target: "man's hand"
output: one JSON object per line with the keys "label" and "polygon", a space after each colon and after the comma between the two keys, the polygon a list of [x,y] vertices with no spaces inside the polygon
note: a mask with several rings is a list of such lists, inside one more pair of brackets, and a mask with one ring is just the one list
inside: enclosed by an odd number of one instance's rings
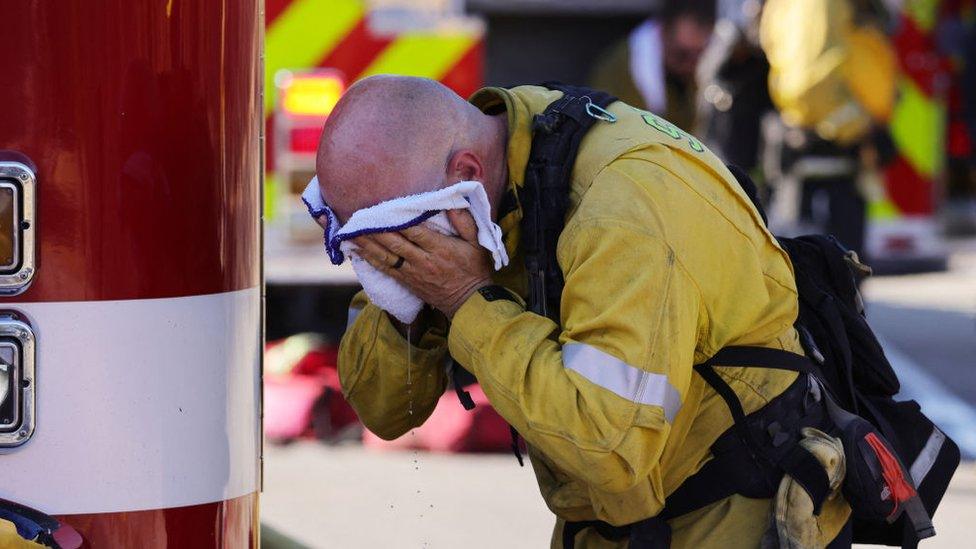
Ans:
{"label": "man's hand", "polygon": [[[420,225],[408,228],[398,233],[379,233],[360,237],[353,240],[359,247],[358,254],[374,267],[397,280],[428,304],[441,311],[450,319],[467,298],[480,288],[491,283],[491,260],[488,252],[477,243],[477,226],[467,210],[449,210],[446,214],[460,237],[446,236]],[[400,268],[394,268],[402,256],[403,260]]]}

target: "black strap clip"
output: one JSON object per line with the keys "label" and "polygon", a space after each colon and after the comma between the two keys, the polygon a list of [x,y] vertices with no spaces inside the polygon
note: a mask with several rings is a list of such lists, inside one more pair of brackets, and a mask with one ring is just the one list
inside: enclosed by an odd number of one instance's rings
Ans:
{"label": "black strap clip", "polygon": [[514,427],[510,425],[511,443],[511,448],[518,462],[520,467],[524,467],[524,459],[521,452],[520,443],[519,445],[520,436],[518,432]]}
{"label": "black strap clip", "polygon": [[457,362],[453,360],[450,367],[450,373],[452,380],[452,384],[459,401],[465,410],[470,411],[474,409],[476,405],[468,391],[464,390],[463,381],[460,374],[461,370]]}

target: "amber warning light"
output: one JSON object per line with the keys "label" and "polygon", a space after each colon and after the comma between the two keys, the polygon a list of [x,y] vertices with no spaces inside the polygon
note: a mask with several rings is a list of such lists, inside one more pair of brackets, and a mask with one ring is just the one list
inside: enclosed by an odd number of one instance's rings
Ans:
{"label": "amber warning light", "polygon": [[344,81],[337,73],[330,71],[323,73],[299,74],[287,72],[282,78],[278,85],[282,100],[282,111],[288,115],[299,116],[326,117],[332,111],[345,89]]}
{"label": "amber warning light", "polygon": [[278,98],[277,124],[285,129],[285,141],[280,144],[286,146],[291,153],[313,153],[317,147],[322,125],[337,103],[345,90],[345,81],[338,71],[325,69],[307,72],[295,72],[283,70],[276,74],[275,80]]}

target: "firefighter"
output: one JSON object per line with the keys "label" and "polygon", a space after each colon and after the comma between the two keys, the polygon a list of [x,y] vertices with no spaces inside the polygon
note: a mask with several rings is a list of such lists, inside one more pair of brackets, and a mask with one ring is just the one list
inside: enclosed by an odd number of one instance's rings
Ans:
{"label": "firefighter", "polygon": [[[435,81],[381,75],[361,81],[347,92],[325,125],[317,165],[320,193],[342,224],[357,210],[395,197],[438,189],[466,179],[483,182],[512,263],[494,274],[470,215],[449,211],[459,237],[446,236],[418,225],[399,231],[356,237],[359,256],[409,289],[430,306],[411,326],[400,323],[360,294],[353,299],[349,327],[340,345],[339,370],[343,391],[367,428],[384,439],[394,439],[425,422],[448,383],[444,365],[449,355],[475,375],[495,409],[524,437],[542,494],[557,518],[552,547],[627,547],[618,529],[628,532],[663,513],[666,499],[713,457],[709,447],[733,425],[726,405],[691,368],[727,345],[748,344],[803,353],[793,323],[797,315],[797,297],[790,262],[726,167],[694,138],[648,112],[616,102],[588,134],[576,158],[567,222],[559,238],[558,259],[565,278],[559,323],[526,310],[527,285],[520,241],[525,217],[520,205],[532,140],[532,120],[563,94],[534,86],[482,89],[467,103]],[[771,521],[771,500],[732,495],[653,526],[674,547],[758,547]],[[797,386],[797,373],[778,369],[732,368],[724,377],[749,415]],[[807,546],[823,546],[838,536],[848,519],[850,507],[835,490],[806,526]]]}
{"label": "firefighter", "polygon": [[[804,231],[826,232],[834,235],[849,248],[863,254],[867,208],[866,201],[857,184],[862,169],[877,170],[879,156],[884,161],[891,146],[883,128],[892,111],[895,99],[896,63],[894,54],[883,31],[883,16],[873,2],[857,0],[817,0],[805,2],[786,0],[767,0],[760,20],[760,42],[770,64],[769,81],[770,94],[785,126],[783,135],[778,139],[781,153],[781,168],[786,177],[800,186],[800,193],[780,193],[788,202],[800,194],[798,219]],[[791,211],[791,204],[782,210]]]}
{"label": "firefighter", "polygon": [[719,158],[759,176],[761,122],[773,109],[768,89],[768,64],[758,42],[760,5],[758,0],[745,0],[737,4],[737,9],[724,15],[715,26],[713,36],[699,63],[696,77],[698,89],[696,132]]}
{"label": "firefighter", "polygon": [[715,0],[683,0],[666,2],[660,16],[647,19],[639,25],[623,40],[611,46],[599,59],[593,69],[590,80],[595,88],[606,90],[627,103],[653,111],[683,129],[692,129],[695,123],[697,86],[695,75],[698,63],[709,42],[716,17]]}

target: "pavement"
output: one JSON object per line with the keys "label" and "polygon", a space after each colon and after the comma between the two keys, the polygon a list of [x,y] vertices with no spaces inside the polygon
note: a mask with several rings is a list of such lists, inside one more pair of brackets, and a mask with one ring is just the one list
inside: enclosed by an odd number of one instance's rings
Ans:
{"label": "pavement", "polygon": [[539,494],[531,467],[520,468],[513,456],[504,454],[456,455],[403,452],[376,452],[349,445],[330,447],[308,441],[282,447],[266,447],[265,487],[261,502],[262,522],[299,543],[299,547],[324,548],[433,548],[547,547],[553,519]]}
{"label": "pavement", "polygon": [[[427,549],[464,547],[468,549],[510,548],[540,549],[548,547],[553,518],[539,494],[530,467],[520,468],[510,455],[448,455],[369,451],[350,445],[333,447],[302,441],[285,447],[266,447],[264,492],[261,497],[262,545],[265,549],[328,548],[396,548]],[[972,547],[973,521],[976,516],[976,466],[971,462],[964,464],[956,474],[933,522],[939,535],[920,544],[923,549]]]}
{"label": "pavement", "polygon": [[[553,519],[539,494],[530,467],[520,468],[510,455],[453,455],[412,452],[374,452],[353,444],[329,446],[311,442],[300,442],[285,446],[266,446],[264,488],[262,499],[263,546],[270,548],[444,548],[548,548]],[[870,319],[902,381],[902,397],[918,399],[927,413],[960,445],[967,459],[957,472],[934,520],[938,536],[920,543],[923,548],[972,547],[976,506],[976,405],[976,240],[953,242],[948,272],[873,278],[864,285]]]}
{"label": "pavement", "polygon": [[951,255],[947,272],[874,278],[866,281],[864,291],[868,304],[868,317],[872,326],[882,339],[888,355],[902,382],[902,397],[916,399],[929,416],[957,441],[965,457],[976,460],[976,239],[950,242]]}

